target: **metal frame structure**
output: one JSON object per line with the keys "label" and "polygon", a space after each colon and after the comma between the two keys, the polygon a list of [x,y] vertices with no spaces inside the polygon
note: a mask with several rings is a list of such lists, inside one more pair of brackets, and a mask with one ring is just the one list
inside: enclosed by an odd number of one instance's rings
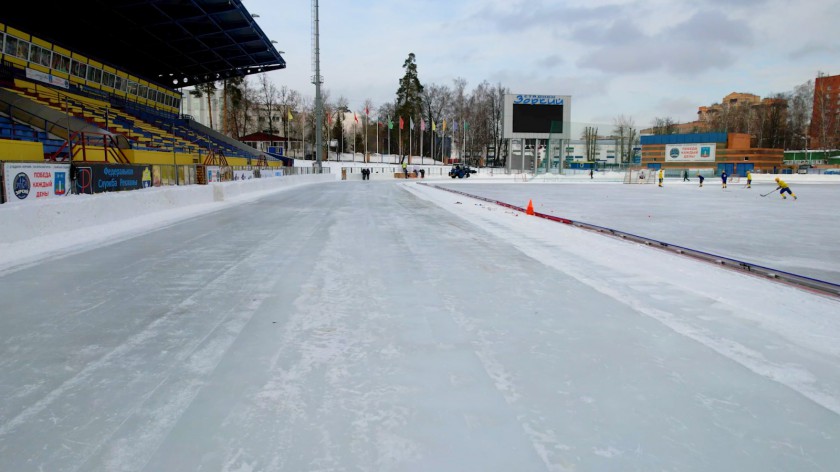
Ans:
{"label": "metal frame structure", "polygon": [[96,51],[98,56],[91,59],[122,68],[127,72],[171,89],[239,76],[286,68],[286,63],[240,0],[87,0],[72,2],[36,1],[23,7],[4,9],[0,19],[3,23],[75,51]]}

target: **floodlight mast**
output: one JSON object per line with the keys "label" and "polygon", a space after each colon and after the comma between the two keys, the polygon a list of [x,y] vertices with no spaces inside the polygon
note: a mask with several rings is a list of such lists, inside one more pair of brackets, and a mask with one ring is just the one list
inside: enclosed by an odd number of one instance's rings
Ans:
{"label": "floodlight mast", "polygon": [[312,0],[312,22],[313,36],[312,51],[314,75],[311,82],[315,85],[315,123],[314,130],[316,135],[315,144],[316,168],[320,174],[322,167],[323,129],[323,107],[321,93],[321,83],[324,81],[320,74],[319,26],[319,9],[318,0]]}

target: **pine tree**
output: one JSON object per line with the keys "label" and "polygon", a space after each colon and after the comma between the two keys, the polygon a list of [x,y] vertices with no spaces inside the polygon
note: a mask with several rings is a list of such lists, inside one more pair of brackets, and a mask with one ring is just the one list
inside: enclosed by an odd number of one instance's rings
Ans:
{"label": "pine tree", "polygon": [[[415,54],[410,52],[408,57],[405,61],[403,67],[406,70],[404,76],[400,79],[395,106],[397,116],[393,119],[397,122],[399,117],[403,117],[407,129],[411,118],[420,116],[422,109],[422,99],[423,87],[419,80],[418,75]],[[408,141],[409,132],[402,133],[404,143],[403,148],[407,148],[406,144]]]}

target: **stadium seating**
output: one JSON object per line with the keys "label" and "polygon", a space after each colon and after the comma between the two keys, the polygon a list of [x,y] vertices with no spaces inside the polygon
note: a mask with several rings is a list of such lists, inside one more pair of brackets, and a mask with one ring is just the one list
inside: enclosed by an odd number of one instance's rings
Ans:
{"label": "stadium seating", "polygon": [[50,135],[42,130],[33,127],[27,124],[16,121],[3,114],[0,114],[0,139],[18,140],[22,141],[39,142],[43,144],[45,154],[51,154],[57,152],[61,147],[65,140]]}
{"label": "stadium seating", "polygon": [[[201,135],[189,127],[185,120],[179,119],[174,113],[168,113],[149,107],[116,99],[109,101],[88,95],[80,90],[70,91],[20,79],[14,79],[14,87],[5,88],[40,104],[84,120],[104,130],[125,136],[133,149],[157,151],[170,151],[174,148],[176,152],[192,154],[205,155],[212,151],[231,157],[255,158],[258,156],[231,145],[212,133]],[[14,128],[14,132],[19,134],[11,138],[40,141],[44,143],[45,153],[55,152],[63,140],[56,146],[55,140],[22,126]],[[6,130],[0,126],[0,133],[6,133],[11,137],[12,129]],[[7,134],[0,134],[1,139]]]}

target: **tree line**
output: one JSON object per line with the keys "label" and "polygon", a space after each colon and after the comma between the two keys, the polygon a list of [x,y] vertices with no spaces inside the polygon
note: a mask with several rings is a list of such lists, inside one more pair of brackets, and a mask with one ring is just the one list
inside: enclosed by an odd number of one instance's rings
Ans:
{"label": "tree line", "polygon": [[[322,90],[325,121],[323,128],[325,143],[334,143],[324,152],[377,152],[432,156],[438,159],[451,156],[453,149],[468,153],[473,159],[486,158],[488,166],[503,164],[502,122],[504,95],[510,92],[500,83],[492,84],[485,80],[470,90],[465,79],[458,77],[449,84],[423,83],[420,78],[415,54],[409,53],[403,64],[404,75],[399,79],[393,100],[377,105],[369,98],[352,108],[345,96],[333,98],[327,88]],[[220,95],[220,123],[210,123],[211,127],[237,139],[257,131],[283,136],[297,143],[309,143],[308,152],[315,141],[314,101],[309,97],[284,85],[277,87],[264,73],[255,79],[242,77],[198,85],[189,93],[198,97],[206,97],[212,118],[211,96]],[[759,103],[712,105],[714,111],[705,120],[694,122],[689,129],[669,117],[655,117],[648,131],[654,134],[673,134],[679,132],[729,132],[751,134],[753,147],[802,149],[807,147],[810,121],[813,112],[814,82],[808,81],[789,92],[775,94]],[[587,127],[580,135],[594,159],[595,140],[614,139],[622,162],[628,162],[639,139],[639,132],[631,116],[619,115],[614,120],[611,135],[599,136],[597,128]],[[822,145],[837,147],[839,134],[835,120],[833,128],[821,127]],[[356,126],[346,126],[345,121],[351,112]]]}

